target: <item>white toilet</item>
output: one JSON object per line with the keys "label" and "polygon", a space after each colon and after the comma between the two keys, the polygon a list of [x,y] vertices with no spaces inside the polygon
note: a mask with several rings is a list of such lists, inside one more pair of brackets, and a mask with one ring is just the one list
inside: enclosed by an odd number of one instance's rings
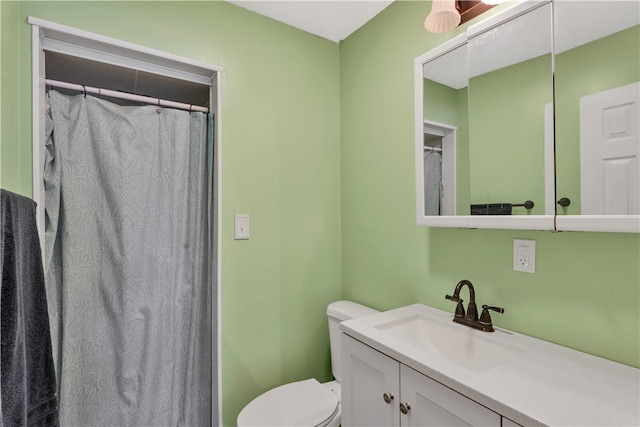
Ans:
{"label": "white toilet", "polygon": [[237,421],[238,427],[261,426],[299,426],[328,427],[339,426],[341,422],[340,345],[340,336],[339,323],[345,320],[378,313],[376,310],[348,301],[338,301],[330,304],[327,308],[332,365],[332,370],[335,380],[321,384],[315,378],[283,385],[268,391],[257,397],[244,407],[238,416]]}

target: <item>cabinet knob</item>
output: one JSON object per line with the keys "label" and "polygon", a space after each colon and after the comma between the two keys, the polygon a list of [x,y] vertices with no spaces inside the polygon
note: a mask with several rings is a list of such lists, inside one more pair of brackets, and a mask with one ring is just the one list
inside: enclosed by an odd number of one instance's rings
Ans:
{"label": "cabinet knob", "polygon": [[384,403],[390,404],[394,398],[394,395],[391,393],[384,393],[383,396],[383,400],[386,402]]}
{"label": "cabinet knob", "polygon": [[571,202],[570,199],[564,197],[559,200],[558,200],[557,204],[563,207],[565,207],[569,206]]}
{"label": "cabinet knob", "polygon": [[401,413],[407,415],[411,408],[409,404],[407,403],[401,403],[400,405],[400,409]]}

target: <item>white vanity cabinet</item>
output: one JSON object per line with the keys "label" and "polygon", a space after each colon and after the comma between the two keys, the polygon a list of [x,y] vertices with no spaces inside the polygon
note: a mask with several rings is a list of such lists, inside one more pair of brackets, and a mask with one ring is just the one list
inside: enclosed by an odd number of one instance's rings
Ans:
{"label": "white vanity cabinet", "polygon": [[501,426],[501,416],[470,399],[347,335],[342,334],[342,426]]}
{"label": "white vanity cabinet", "polygon": [[[342,423],[346,426],[448,426],[489,425],[507,427],[530,426],[637,426],[640,419],[640,370],[500,328],[491,334],[453,322],[451,313],[420,304],[412,305],[348,320],[340,323],[341,339]],[[401,404],[408,410],[402,412]]]}
{"label": "white vanity cabinet", "polygon": [[[397,426],[400,422],[400,371],[399,362],[369,347],[342,333],[341,339],[342,401],[342,426]],[[385,400],[385,396],[388,396],[389,404]]]}
{"label": "white vanity cabinet", "polygon": [[406,366],[401,364],[400,369],[402,402],[410,408],[406,416],[401,416],[401,425],[408,426],[500,426],[500,415],[490,410],[461,394]]}

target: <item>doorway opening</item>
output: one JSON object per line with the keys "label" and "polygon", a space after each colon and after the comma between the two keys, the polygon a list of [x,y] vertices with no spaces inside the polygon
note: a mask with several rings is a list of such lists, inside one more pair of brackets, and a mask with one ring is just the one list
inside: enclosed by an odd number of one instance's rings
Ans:
{"label": "doorway opening", "polygon": [[451,216],[456,215],[456,127],[450,125],[424,120],[424,138],[423,147],[424,151],[423,170],[425,179],[424,186],[424,198],[425,202],[424,211],[425,215],[432,215]]}
{"label": "doorway opening", "polygon": [[[29,17],[28,21],[32,26],[33,146],[33,198],[38,203],[37,217],[38,227],[45,265],[47,260],[45,237],[46,220],[45,160],[47,156],[47,90],[54,90],[63,97],[94,97],[114,105],[141,108],[155,99],[159,116],[162,107],[182,109],[182,116],[188,115],[198,107],[205,111],[202,122],[208,121],[199,128],[208,147],[203,158],[203,167],[208,170],[203,189],[205,200],[200,222],[205,225],[203,239],[208,246],[202,267],[205,271],[208,291],[191,301],[207,300],[208,307],[203,312],[208,312],[207,329],[210,333],[210,402],[207,410],[213,425],[221,425],[220,289],[221,277],[220,273],[221,245],[220,233],[221,211],[220,177],[221,163],[220,68],[197,61],[36,18]],[[125,384],[140,381],[139,372],[128,364],[119,371]],[[139,320],[130,312],[121,316],[131,323]],[[165,305],[173,303],[159,299],[151,303]],[[95,88],[97,93],[88,96],[89,88]],[[153,295],[141,298],[145,301],[153,300]],[[145,313],[143,322],[146,326],[149,318]]]}

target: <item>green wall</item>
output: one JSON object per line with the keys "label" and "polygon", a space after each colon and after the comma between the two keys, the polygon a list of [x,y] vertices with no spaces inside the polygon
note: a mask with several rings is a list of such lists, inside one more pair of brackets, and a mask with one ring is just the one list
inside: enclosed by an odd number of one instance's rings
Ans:
{"label": "green wall", "polygon": [[[384,310],[418,302],[450,311],[455,307],[444,298],[461,278],[474,282],[478,301],[506,308],[505,314],[493,316],[497,325],[630,365],[640,366],[640,238],[638,234],[546,232],[498,230],[461,230],[418,227],[415,218],[413,59],[459,32],[441,35],[428,34],[423,27],[423,22],[430,9],[429,2],[397,1],[340,45],[341,83],[341,142],[342,296]],[[536,239],[536,274],[512,271],[513,238]]]}
{"label": "green wall", "polygon": [[20,87],[18,83],[20,76],[20,56],[18,40],[19,36],[19,19],[20,7],[19,3],[2,1],[0,5],[0,95],[1,99],[0,106],[0,141],[12,141],[0,144],[0,184],[3,188],[12,189],[18,193],[30,194],[31,190],[29,177],[31,157],[30,147],[26,151],[21,143],[17,143],[20,139],[20,107],[19,103]]}
{"label": "green wall", "polygon": [[[425,119],[442,123],[454,126],[458,126],[460,122],[457,90],[447,86],[428,79],[423,79],[423,115]],[[468,102],[466,99],[464,102]]]}
{"label": "green wall", "polygon": [[513,215],[524,214],[545,215],[544,199],[544,166],[545,104],[553,103],[551,54],[547,54],[472,78],[469,82],[469,130],[471,137],[469,147],[471,204],[497,203],[520,203],[531,199],[535,204],[533,209],[513,208]]}
{"label": "green wall", "polygon": [[556,55],[556,157],[557,161],[556,178],[558,198],[567,196],[571,201],[571,205],[566,208],[558,210],[558,214],[579,215],[581,202],[580,183],[580,97],[640,81],[640,27],[638,25],[598,40]]}
{"label": "green wall", "polygon": [[[331,378],[326,306],[340,297],[340,248],[339,47],[331,42],[223,2],[36,2],[2,3],[2,186],[30,196],[31,190],[31,32],[25,18],[30,15],[217,65],[222,66],[222,225],[222,377],[224,425],[233,425],[240,409],[258,394],[283,383],[313,377],[323,382]],[[251,240],[233,241],[233,215],[239,213],[251,214]],[[5,37],[5,28],[12,37]]]}

